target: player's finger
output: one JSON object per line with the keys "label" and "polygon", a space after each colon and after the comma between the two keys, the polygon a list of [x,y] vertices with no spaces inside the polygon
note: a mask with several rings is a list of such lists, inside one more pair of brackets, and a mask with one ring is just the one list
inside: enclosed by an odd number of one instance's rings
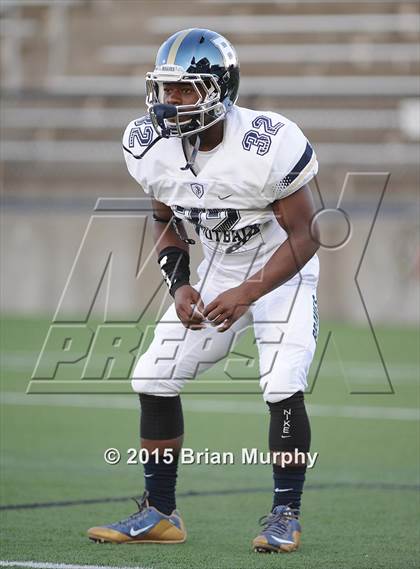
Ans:
{"label": "player's finger", "polygon": [[207,326],[203,325],[196,324],[192,324],[189,322],[184,322],[186,321],[182,322],[183,325],[186,329],[195,331],[204,329]]}
{"label": "player's finger", "polygon": [[217,315],[212,319],[208,318],[212,326],[216,326],[221,325],[228,316],[226,313],[221,313]]}
{"label": "player's finger", "polygon": [[195,304],[191,303],[189,305],[183,306],[180,309],[181,312],[185,320],[189,320],[197,323],[201,322],[205,319],[204,318],[202,314],[197,308]]}
{"label": "player's finger", "polygon": [[194,330],[203,329],[206,327],[206,323],[203,321],[205,320],[203,316],[195,306],[193,306],[193,310],[189,312],[188,312],[186,320],[188,321],[188,327]]}
{"label": "player's finger", "polygon": [[202,322],[204,319],[204,317],[197,307],[194,307],[192,311],[191,313],[190,311],[189,317],[192,321],[197,322]]}
{"label": "player's finger", "polygon": [[220,306],[216,306],[212,311],[207,314],[207,319],[211,321],[212,321],[216,318],[219,317],[225,313],[225,310]]}
{"label": "player's finger", "polygon": [[202,329],[206,327],[206,326],[201,315],[193,316],[191,312],[186,311],[179,315],[182,323],[186,328],[194,330]]}
{"label": "player's finger", "polygon": [[195,322],[190,320],[186,320],[182,322],[185,327],[192,330],[197,330],[206,328],[206,325],[203,323]]}
{"label": "player's finger", "polygon": [[201,330],[206,328],[205,324],[196,324],[188,323],[188,322],[183,325],[188,329],[193,330]]}
{"label": "player's finger", "polygon": [[202,299],[200,295],[198,295],[198,297],[196,301],[196,306],[198,310],[199,310],[201,314],[203,314],[205,307],[205,306]]}
{"label": "player's finger", "polygon": [[215,299],[206,306],[202,312],[204,316],[208,318],[210,313],[215,309],[217,308],[218,304],[218,303],[217,299]]}
{"label": "player's finger", "polygon": [[191,325],[200,325],[202,319],[196,319],[192,318],[192,314],[191,312],[184,309],[180,309],[177,311],[177,315],[183,325],[187,328],[191,327]]}
{"label": "player's finger", "polygon": [[224,332],[230,328],[232,326],[233,322],[229,319],[225,319],[223,323],[216,328],[217,332]]}

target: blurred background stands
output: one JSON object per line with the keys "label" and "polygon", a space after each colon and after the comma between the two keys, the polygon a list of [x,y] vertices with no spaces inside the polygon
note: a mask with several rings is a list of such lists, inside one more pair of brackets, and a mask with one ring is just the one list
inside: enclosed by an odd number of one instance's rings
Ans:
{"label": "blurred background stands", "polygon": [[[418,186],[420,125],[419,82],[420,53],[419,40],[420,20],[418,2],[407,0],[376,0],[340,2],[306,0],[259,2],[245,0],[178,2],[115,0],[1,0],[1,144],[4,214],[5,249],[9,254],[3,299],[6,310],[50,310],[55,305],[97,196],[137,196],[141,194],[124,167],[120,143],[122,131],[130,120],[144,114],[144,74],[153,68],[154,55],[161,42],[177,30],[192,27],[207,27],[226,35],[237,48],[242,72],[239,104],[246,107],[275,110],[296,121],[314,145],[321,165],[318,181],[324,199],[334,207],[347,172],[391,172],[389,187],[375,231],[380,242],[374,251],[374,271],[366,270],[366,283],[379,319],[413,320],[412,302],[418,292],[418,249],[415,197]],[[340,261],[324,251],[324,288],[330,316],[363,319],[363,313],[346,301],[347,288],[354,282],[354,267],[349,258],[355,251],[342,251]],[[371,201],[378,199],[368,178],[362,176],[347,193],[353,199],[355,228],[370,224]],[[29,257],[24,271],[10,256],[11,249]],[[389,310],[389,297],[397,292],[403,306]],[[387,279],[391,289],[378,296],[379,280]],[[54,271],[49,291],[42,281],[43,274]],[[21,281],[24,274],[32,275],[26,285]],[[45,263],[53,261],[50,271]]]}

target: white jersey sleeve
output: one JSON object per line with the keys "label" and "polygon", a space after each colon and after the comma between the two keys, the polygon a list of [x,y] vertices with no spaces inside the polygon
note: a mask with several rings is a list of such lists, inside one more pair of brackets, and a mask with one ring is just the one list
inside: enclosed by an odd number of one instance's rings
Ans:
{"label": "white jersey sleeve", "polygon": [[300,129],[295,123],[288,121],[282,133],[282,139],[277,149],[276,155],[273,159],[271,170],[263,190],[263,194],[271,201],[282,199],[290,195],[295,192],[310,181],[318,173],[318,163],[314,150]]}

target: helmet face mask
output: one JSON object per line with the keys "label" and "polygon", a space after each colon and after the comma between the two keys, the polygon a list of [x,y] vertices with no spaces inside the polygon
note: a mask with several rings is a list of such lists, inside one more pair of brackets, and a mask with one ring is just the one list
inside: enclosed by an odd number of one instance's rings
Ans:
{"label": "helmet face mask", "polygon": [[[157,55],[155,70],[146,74],[146,103],[154,128],[161,137],[185,137],[205,130],[225,118],[227,112],[236,101],[239,82],[239,67],[235,51],[226,39],[215,32],[201,29],[192,29],[178,32],[161,45]],[[158,121],[153,110],[153,106],[165,104],[164,86],[169,83],[182,83],[192,85],[197,95],[197,100],[194,104],[176,105],[176,114],[171,113],[172,118],[168,118]]]}
{"label": "helmet face mask", "polygon": [[165,84],[172,83],[184,83],[193,87],[197,96],[197,100],[194,104],[176,105],[177,113],[173,119],[164,119],[166,128],[172,136],[182,137],[197,133],[208,128],[225,117],[226,111],[220,100],[221,90],[214,76],[207,74],[189,74],[181,71],[174,81],[174,74],[168,75],[163,65],[161,68],[147,74],[146,79],[146,102],[152,121],[154,127],[158,134],[162,134],[162,129],[155,119],[153,112],[150,112],[155,104],[165,104],[164,91]]}

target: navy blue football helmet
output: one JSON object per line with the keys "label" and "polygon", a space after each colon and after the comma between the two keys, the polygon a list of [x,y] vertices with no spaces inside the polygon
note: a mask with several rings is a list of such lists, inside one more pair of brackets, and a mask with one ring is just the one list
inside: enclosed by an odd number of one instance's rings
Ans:
{"label": "navy blue football helmet", "polygon": [[[146,74],[146,103],[154,128],[160,136],[167,137],[171,136],[184,137],[203,131],[224,118],[237,99],[239,84],[239,65],[236,53],[229,41],[216,32],[205,29],[192,28],[175,33],[161,45],[156,58],[155,70]],[[164,104],[164,83],[180,82],[192,84],[198,94],[198,100],[194,106],[188,105],[173,106]]]}

